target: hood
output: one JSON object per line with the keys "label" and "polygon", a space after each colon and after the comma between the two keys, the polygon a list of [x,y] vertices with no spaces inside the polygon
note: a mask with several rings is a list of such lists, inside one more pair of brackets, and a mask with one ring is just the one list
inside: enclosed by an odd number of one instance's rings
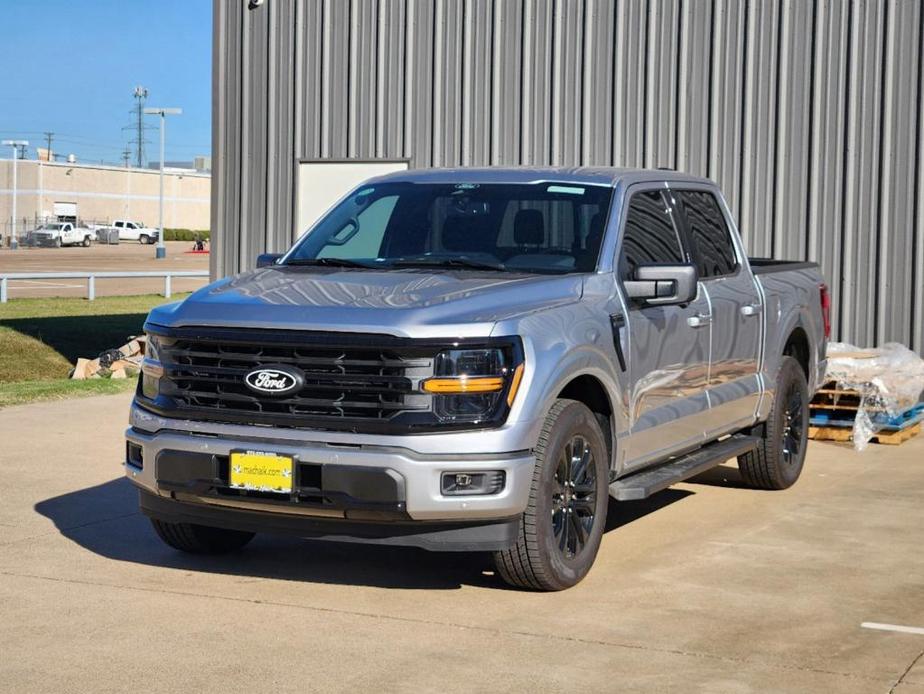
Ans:
{"label": "hood", "polygon": [[400,336],[429,337],[488,336],[495,322],[578,301],[582,292],[581,275],[558,276],[509,274],[491,272],[371,271],[343,269],[270,267],[222,280],[201,289],[182,302],[156,308],[150,313],[149,322],[167,327],[210,326],[387,333]]}

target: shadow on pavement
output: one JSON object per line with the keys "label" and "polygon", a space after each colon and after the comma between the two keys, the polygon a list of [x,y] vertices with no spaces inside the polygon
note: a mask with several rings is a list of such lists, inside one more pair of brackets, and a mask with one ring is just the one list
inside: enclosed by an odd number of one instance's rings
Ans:
{"label": "shadow on pavement", "polygon": [[[241,551],[221,556],[199,556],[183,554],[163,544],[155,534],[146,517],[139,513],[137,491],[126,478],[118,478],[102,484],[48,499],[35,505],[35,511],[52,521],[61,534],[85,549],[107,558],[146,565],[209,573],[310,582],[410,589],[456,589],[464,585],[504,587],[501,579],[494,574],[491,556],[486,553],[437,553],[419,549],[310,540],[281,536],[259,535]],[[610,499],[606,531],[615,530],[693,493],[689,491],[670,489],[644,501],[618,503]]]}
{"label": "shadow on pavement", "polygon": [[686,481],[692,484],[701,484],[719,487],[743,489],[754,489],[745,483],[741,476],[737,465],[723,464],[702,473]]}

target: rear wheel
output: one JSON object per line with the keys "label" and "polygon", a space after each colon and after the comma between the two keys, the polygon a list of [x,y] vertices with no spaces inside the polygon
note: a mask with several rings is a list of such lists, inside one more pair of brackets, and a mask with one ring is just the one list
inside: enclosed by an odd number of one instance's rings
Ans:
{"label": "rear wheel", "polygon": [[90,247],[91,243],[91,240],[89,236],[85,236],[82,243],[82,246],[86,248],[86,247]]}
{"label": "rear wheel", "polygon": [[603,533],[608,502],[608,463],[607,450],[601,429],[593,413],[583,403],[562,399],[555,402],[545,422],[536,449],[536,461],[528,506],[521,519],[516,545],[511,549],[494,553],[495,564],[499,574],[510,585],[528,589],[552,591],[571,587],[584,578],[594,562]]}
{"label": "rear wheel", "polygon": [[778,373],[773,407],[767,421],[756,428],[754,432],[761,439],[756,449],[738,458],[739,469],[743,479],[751,486],[761,489],[776,490],[786,489],[794,484],[801,474],[807,447],[809,395],[805,375],[799,362],[794,357],[784,356]]}
{"label": "rear wheel", "polygon": [[150,243],[150,238],[147,234],[143,234],[139,236],[139,243],[143,245],[146,245]]}
{"label": "rear wheel", "polygon": [[152,525],[157,534],[167,545],[184,552],[196,554],[223,554],[243,547],[254,537],[254,533],[185,523],[173,523],[151,518]]}

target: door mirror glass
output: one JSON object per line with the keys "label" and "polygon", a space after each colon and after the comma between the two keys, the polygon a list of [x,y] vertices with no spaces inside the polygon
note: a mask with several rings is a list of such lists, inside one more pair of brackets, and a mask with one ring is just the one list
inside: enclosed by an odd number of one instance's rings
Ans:
{"label": "door mirror glass", "polygon": [[257,269],[269,266],[274,265],[278,259],[282,257],[282,254],[274,253],[262,253],[257,258],[256,265]]}
{"label": "door mirror glass", "polygon": [[631,279],[623,282],[628,299],[647,305],[663,305],[688,303],[695,299],[697,292],[697,272],[694,264],[683,264],[679,265],[641,265],[637,267]]}

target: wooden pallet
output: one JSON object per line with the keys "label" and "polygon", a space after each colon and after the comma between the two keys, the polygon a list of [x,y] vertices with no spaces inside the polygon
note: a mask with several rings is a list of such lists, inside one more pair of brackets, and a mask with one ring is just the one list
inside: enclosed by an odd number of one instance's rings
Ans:
{"label": "wooden pallet", "polygon": [[836,383],[828,382],[821,388],[817,390],[810,403],[810,408],[817,409],[849,410],[858,411],[862,401],[862,394],[856,391],[837,388]]}
{"label": "wooden pallet", "polygon": [[[871,441],[881,444],[892,445],[898,445],[918,435],[922,429],[922,424],[919,422],[911,426],[892,431],[880,431],[873,435]],[[809,426],[808,437],[813,440],[848,442],[852,439],[852,428],[841,426]]]}

